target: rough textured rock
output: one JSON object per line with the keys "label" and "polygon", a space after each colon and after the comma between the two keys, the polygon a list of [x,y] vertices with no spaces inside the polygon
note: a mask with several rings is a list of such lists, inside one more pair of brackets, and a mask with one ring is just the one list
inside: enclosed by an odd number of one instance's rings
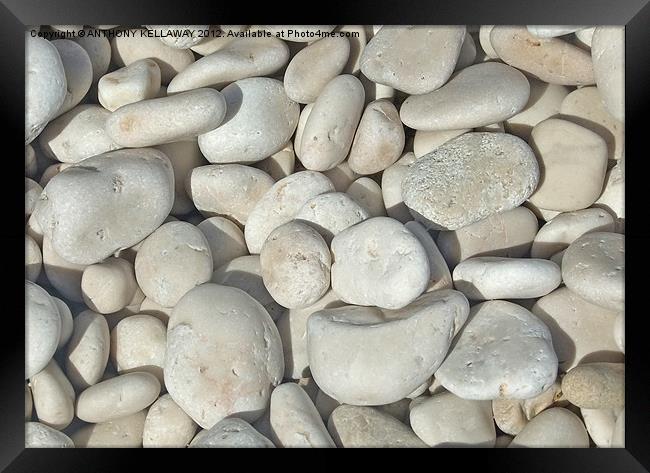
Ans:
{"label": "rough textured rock", "polygon": [[562,391],[567,400],[580,408],[595,409],[622,408],[625,403],[625,365],[621,363],[585,363],[571,369],[564,377],[562,381]]}

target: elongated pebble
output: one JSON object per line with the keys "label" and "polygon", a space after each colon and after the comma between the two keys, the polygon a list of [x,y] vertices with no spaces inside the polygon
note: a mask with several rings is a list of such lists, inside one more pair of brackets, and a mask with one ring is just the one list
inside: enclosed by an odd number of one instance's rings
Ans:
{"label": "elongated pebble", "polygon": [[68,378],[77,390],[82,390],[100,381],[107,365],[110,349],[110,333],[106,318],[102,315],[86,309],[74,318],[74,326],[72,335],[67,346],[65,361],[65,370]]}

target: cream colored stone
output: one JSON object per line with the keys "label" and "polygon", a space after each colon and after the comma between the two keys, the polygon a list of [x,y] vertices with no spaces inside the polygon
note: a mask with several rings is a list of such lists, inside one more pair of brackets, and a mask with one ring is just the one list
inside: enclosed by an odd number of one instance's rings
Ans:
{"label": "cream colored stone", "polygon": [[112,112],[123,106],[145,100],[156,98],[161,88],[161,69],[155,60],[147,58],[136,61],[129,65],[102,76],[98,83],[98,102],[106,109]]}
{"label": "cream colored stone", "polygon": [[135,277],[133,264],[124,259],[111,257],[99,263],[85,267],[81,278],[81,289],[85,304],[93,311],[103,314],[108,314],[116,312],[130,305],[139,289]]}
{"label": "cream colored stone", "polygon": [[331,169],[321,173],[329,178],[337,192],[346,192],[347,190],[354,181],[360,177],[358,174],[352,171],[347,160]]}
{"label": "cream colored stone", "polygon": [[599,409],[589,409],[581,408],[580,411],[587,430],[590,437],[596,445],[601,448],[606,448],[611,447],[611,443],[616,423],[617,415],[617,410],[609,408]]}
{"label": "cream colored stone", "polygon": [[582,28],[582,26],[560,25],[543,25],[532,26],[530,25],[526,27],[530,33],[538,38],[550,38],[567,35],[575,32]]}
{"label": "cream colored stone", "polygon": [[25,279],[25,379],[28,379],[46,367],[52,358],[57,348],[61,330],[61,317],[55,302],[51,296],[40,286]]}
{"label": "cream colored stone", "polygon": [[509,448],[536,447],[548,448],[552,447],[561,448],[587,448],[589,445],[589,438],[584,425],[578,416],[566,409],[557,407],[549,409],[541,413],[530,421],[526,426],[510,443]]}
{"label": "cream colored stone", "polygon": [[38,420],[42,423],[57,430],[62,430],[68,426],[73,420],[75,412],[75,392],[73,387],[55,360],[53,358],[44,369],[30,378],[31,389],[34,403],[34,407]]}
{"label": "cream colored stone", "polygon": [[118,322],[111,332],[110,360],[119,374],[144,371],[153,374],[157,378],[161,385],[163,384],[163,373],[166,343],[166,327],[164,323],[154,316],[143,314],[137,314],[125,318]]}
{"label": "cream colored stone", "polygon": [[528,422],[528,420],[523,410],[522,401],[515,399],[494,399],[492,402],[492,411],[495,422],[498,428],[505,433],[514,436],[521,432]]}
{"label": "cream colored stone", "polygon": [[452,130],[430,131],[417,130],[413,142],[413,152],[416,158],[422,157],[434,150],[445,143],[467,132],[472,130],[468,128],[466,129]]}
{"label": "cream colored stone", "polygon": [[197,426],[194,422],[173,400],[169,394],[164,394],[153,403],[148,410],[144,424],[143,437],[143,448],[186,448],[196,433]]}
{"label": "cream colored stone", "polygon": [[296,156],[300,159],[301,157],[301,147],[303,131],[309,117],[314,106],[314,103],[304,105],[300,113],[299,118],[294,137],[294,148]]}
{"label": "cream colored stone", "polygon": [[592,40],[594,32],[596,27],[590,27],[588,28],[584,28],[576,31],[575,34],[576,38],[583,44],[591,49]]}
{"label": "cream colored stone", "polygon": [[598,361],[611,362],[622,362],[624,357],[614,341],[613,328],[617,313],[592,304],[584,300],[573,293],[566,287],[562,287],[539,299],[532,308],[532,312],[536,315],[549,327],[552,336],[554,349],[557,355],[560,371],[567,371],[581,363]]}
{"label": "cream colored stone", "polygon": [[591,54],[595,79],[605,107],[614,118],[622,122],[625,116],[625,28],[621,26],[600,26],[595,29],[592,37]]}
{"label": "cream colored stone", "polygon": [[496,439],[496,432],[489,402],[462,399],[451,393],[442,393],[434,396],[418,404],[410,411],[410,423],[415,433],[428,445],[432,447],[470,446],[475,447],[494,447]]}
{"label": "cream colored stone", "polygon": [[258,203],[274,184],[274,179],[262,170],[240,164],[226,164],[220,165],[214,164],[192,168],[189,177],[189,188],[188,193],[197,209],[204,215],[209,216],[217,215],[227,217],[242,225],[246,225],[250,214]]}
{"label": "cream colored stone", "polygon": [[589,52],[561,39],[555,38],[540,39],[531,34],[525,27],[517,26],[495,26],[490,33],[490,43],[501,60],[510,65],[528,73],[545,82],[562,85],[590,85],[595,83],[593,66]]}
{"label": "cream colored stone", "polygon": [[562,381],[562,391],[567,400],[580,408],[595,409],[622,408],[625,404],[625,363],[600,363],[585,363],[575,367],[566,374]]}
{"label": "cream colored stone", "polygon": [[378,183],[369,177],[360,177],[350,184],[350,185],[345,192],[353,198],[356,202],[367,210],[371,217],[386,217],[386,209],[384,206],[382,190]]}
{"label": "cream colored stone", "polygon": [[138,448],[142,447],[144,425],[147,413],[143,410],[134,414],[106,422],[86,425],[73,433],[72,438],[77,448]]}
{"label": "cream colored stone", "polygon": [[80,103],[90,88],[93,78],[93,70],[91,61],[89,56],[85,49],[75,42],[67,39],[56,39],[50,43],[54,45],[58,52],[64,68],[66,79],[66,95],[63,103],[57,112],[57,116],[62,114],[70,110]]}
{"label": "cream colored stone", "polygon": [[65,361],[65,369],[68,379],[77,390],[82,390],[99,382],[106,368],[110,350],[110,333],[106,318],[102,315],[86,309],[74,318],[74,326],[72,335],[67,346]]}

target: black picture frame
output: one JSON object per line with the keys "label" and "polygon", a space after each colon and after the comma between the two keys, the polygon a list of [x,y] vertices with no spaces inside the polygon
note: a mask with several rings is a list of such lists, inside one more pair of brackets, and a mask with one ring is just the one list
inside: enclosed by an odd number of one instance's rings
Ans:
{"label": "black picture frame", "polygon": [[[626,308],[629,312],[626,339],[626,447],[622,449],[515,449],[470,450],[440,449],[433,453],[396,452],[409,469],[416,457],[427,468],[444,468],[444,462],[468,466],[473,459],[483,470],[529,472],[650,472],[650,363],[647,336],[643,326],[646,315],[633,309],[645,302],[648,243],[650,239],[650,229],[642,191],[647,187],[644,164],[649,159],[644,117],[650,104],[650,56],[649,52],[650,14],[649,0],[552,0],[531,2],[520,0],[494,1],[453,0],[444,2],[404,0],[334,0],[312,4],[318,7],[304,8],[305,2],[257,3],[204,1],[182,2],[175,1],[3,0],[0,6],[0,43],[3,47],[1,79],[5,149],[5,181],[2,186],[5,222],[0,227],[0,241],[3,245],[7,276],[2,287],[4,305],[0,373],[0,470],[8,472],[96,472],[128,467],[137,455],[150,469],[159,468],[153,462],[171,466],[171,450],[146,450],[138,452],[109,449],[24,449],[23,326],[21,315],[24,311],[24,283],[15,276],[24,263],[22,253],[24,222],[19,224],[23,191],[18,184],[21,163],[24,110],[24,34],[27,25],[73,23],[77,24],[206,23],[232,23],[301,24],[310,23],[365,24],[549,24],[626,25],[626,154],[634,155],[627,162],[626,204],[628,216],[626,225],[626,263]],[[217,454],[202,450],[186,456],[187,468],[197,468],[197,461],[231,460],[241,462],[255,459],[279,467],[294,465],[297,451],[285,452],[287,459],[267,458],[260,452],[221,452]],[[383,460],[383,451],[371,455]],[[340,453],[320,452],[336,458]],[[281,455],[280,451],[270,452],[268,456]]]}

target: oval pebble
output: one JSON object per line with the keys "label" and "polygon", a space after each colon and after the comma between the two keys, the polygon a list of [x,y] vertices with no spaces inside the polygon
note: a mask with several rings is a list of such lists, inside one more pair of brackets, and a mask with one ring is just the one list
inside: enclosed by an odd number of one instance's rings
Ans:
{"label": "oval pebble", "polygon": [[190,443],[196,432],[197,426],[194,422],[173,400],[169,394],[164,394],[153,403],[148,410],[144,424],[143,437],[143,448],[184,448]]}
{"label": "oval pebble", "polygon": [[112,112],[126,105],[158,97],[161,86],[161,72],[158,63],[152,59],[137,60],[129,65],[102,76],[98,83],[98,102],[106,109]]}
{"label": "oval pebble", "polygon": [[131,415],[119,418],[111,421],[94,424],[88,424],[71,434],[77,448],[138,448],[142,447],[144,425],[147,413],[143,410]]}
{"label": "oval pebble", "polygon": [[275,448],[274,444],[243,419],[235,418],[228,418],[220,421],[208,430],[203,430],[196,435],[188,447],[192,448]]}
{"label": "oval pebble", "polygon": [[462,26],[384,26],[370,40],[366,46],[360,60],[361,72],[373,82],[389,86],[409,94],[424,94],[439,88],[448,80],[455,68],[466,33],[466,28]]}
{"label": "oval pebble", "polygon": [[222,48],[197,60],[175,76],[168,85],[168,93],[175,93],[197,88],[206,87],[222,88],[231,83],[243,79],[271,75],[286,65],[289,59],[289,49],[285,42],[276,37],[252,38],[236,38]]}
{"label": "oval pebble", "polygon": [[316,302],[326,293],[330,285],[330,277],[331,255],[327,244],[321,235],[310,226],[304,223],[293,221],[276,228],[269,235],[262,247],[260,254],[260,262],[264,284],[275,301],[286,308],[304,308]]}
{"label": "oval pebble", "polygon": [[[103,314],[108,314],[116,312],[132,304],[139,290],[135,276],[133,264],[124,259],[111,257],[102,262],[87,266],[84,268],[81,280],[81,288],[84,301],[91,310]],[[140,301],[144,298],[140,292]]]}
{"label": "oval pebble", "polygon": [[463,324],[469,311],[468,301],[461,293],[450,289],[427,293],[402,310],[385,311],[375,308],[348,306],[335,309],[325,309],[311,315],[307,322],[307,345],[310,369],[313,377],[321,390],[341,403],[357,405],[382,405],[401,400],[423,384],[436,370],[446,355],[453,336]]}
{"label": "oval pebble", "polygon": [[158,151],[147,149],[131,149],[114,151],[89,158],[68,168],[50,180],[37,207],[39,225],[47,236],[51,237],[54,250],[66,260],[76,264],[93,264],[101,261],[118,250],[130,247],[143,239],[157,228],[168,215],[173,203],[173,172],[168,158]]}
{"label": "oval pebble", "polygon": [[193,90],[162,98],[155,98],[125,105],[112,113],[106,122],[106,132],[113,141],[122,146],[129,147],[145,147],[183,140],[195,137],[215,129],[220,125],[226,116],[226,100],[222,94],[216,90],[204,88]]}
{"label": "oval pebble", "polygon": [[86,309],[74,318],[73,332],[68,344],[65,359],[65,371],[70,381],[77,390],[83,390],[100,381],[107,365],[110,349],[110,333],[106,318],[102,315]]}
{"label": "oval pebble", "polygon": [[590,437],[597,446],[601,448],[611,447],[611,442],[616,422],[617,414],[617,410],[613,409],[587,409],[581,408],[580,412]]}
{"label": "oval pebble", "polygon": [[558,366],[558,359],[554,351],[550,332],[546,325],[528,310],[518,305],[504,301],[489,301],[473,306],[468,321],[450,353],[435,374],[437,378],[445,388],[464,399],[490,400],[499,398],[522,399],[534,397],[548,389],[555,382]]}
{"label": "oval pebble", "polygon": [[530,421],[522,431],[513,439],[508,448],[536,447],[549,448],[553,447],[558,448],[587,448],[589,445],[589,437],[584,425],[578,416],[567,409],[556,407],[547,410],[541,413]]}
{"label": "oval pebble", "polygon": [[531,34],[525,27],[517,26],[495,26],[490,33],[490,43],[501,60],[510,65],[522,70],[547,83],[563,85],[590,85],[595,83],[594,72],[590,53],[577,46],[558,38],[538,38]]}
{"label": "oval pebble", "polygon": [[57,348],[61,330],[61,317],[55,302],[45,289],[35,283],[25,280],[25,379],[28,379],[46,367],[52,358]]}
{"label": "oval pebble", "polygon": [[187,222],[178,221],[165,223],[145,239],[136,256],[135,263],[135,274],[138,284],[146,296],[152,299],[164,307],[174,307],[181,297],[191,289],[210,280],[213,269],[212,257],[209,245],[203,233],[195,226]]}
{"label": "oval pebble", "polygon": [[294,219],[296,215],[307,201],[314,196],[330,192],[335,190],[330,180],[321,173],[310,171],[299,171],[275,183],[262,197],[255,205],[249,215],[244,233],[248,249],[251,254],[259,254],[265,240],[274,229]]}
{"label": "oval pebble", "polygon": [[176,305],[169,320],[164,374],[166,387],[174,400],[202,428],[210,428],[227,416],[237,416],[252,422],[260,417],[268,405],[271,390],[281,382],[284,369],[280,336],[274,323],[264,308],[250,296],[239,289],[207,283],[190,290]]}
{"label": "oval pebble", "polygon": [[625,109],[625,28],[620,26],[599,26],[594,30],[591,47],[591,55],[596,83],[604,105],[611,115],[619,121],[624,121]]}
{"label": "oval pebble", "polygon": [[455,230],[476,222],[489,216],[515,208],[523,202],[534,192],[539,180],[539,170],[536,158],[529,146],[521,139],[505,133],[476,132],[465,134],[446,143],[427,155],[415,161],[410,167],[409,172],[402,182],[403,201],[417,219],[432,229]]}
{"label": "oval pebble", "polygon": [[71,438],[65,434],[46,425],[39,422],[27,422],[25,425],[25,448],[74,448],[75,445]]}
{"label": "oval pebble", "polygon": [[624,307],[625,252],[624,248],[625,238],[622,234],[607,232],[597,232],[584,235],[574,241],[566,250],[562,262],[562,274],[565,285],[572,291],[587,301],[611,310],[623,311]]}
{"label": "oval pebble", "polygon": [[572,404],[581,408],[594,409],[623,408],[625,404],[625,365],[621,363],[609,363],[599,362],[597,363],[586,363],[575,367],[568,372],[562,380],[562,391],[567,400]]}
{"label": "oval pebble", "polygon": [[342,405],[333,410],[328,422],[328,429],[337,445],[344,448],[423,448],[427,445],[419,439],[410,428],[390,415],[372,407],[360,406]]}
{"label": "oval pebble", "polygon": [[64,68],[66,79],[66,95],[64,100],[56,115],[60,115],[70,110],[80,103],[89,90],[93,79],[93,70],[91,61],[89,56],[85,49],[75,42],[68,39],[58,39],[51,42],[58,52]]}
{"label": "oval pebble", "polygon": [[411,96],[404,101],[400,110],[400,116],[403,123],[410,128],[429,131],[438,130],[453,130],[485,126],[508,119],[523,110],[529,100],[530,86],[525,76],[518,70],[505,64],[494,62],[486,62],[465,68],[439,89],[427,94]]}
{"label": "oval pebble", "polygon": [[387,217],[374,217],[359,223],[342,231],[333,238],[331,246],[334,261],[331,269],[332,289],[344,301],[351,304],[382,307],[388,309],[400,309],[416,299],[427,287],[430,276],[429,260],[426,251],[418,239],[398,221]]}
{"label": "oval pebble", "polygon": [[454,287],[471,300],[518,299],[536,298],[544,296],[558,287],[562,281],[561,269],[554,263],[544,259],[521,258],[485,257],[476,257],[464,261],[455,267],[453,273]]}
{"label": "oval pebble", "polygon": [[51,360],[45,368],[30,378],[30,382],[35,411],[39,421],[48,426],[58,430],[64,430],[72,421],[75,414],[75,392],[73,387],[55,360]]}
{"label": "oval pebble", "polygon": [[224,216],[242,225],[246,225],[250,214],[260,200],[276,182],[269,175],[262,170],[240,164],[226,164],[220,165],[215,164],[196,167],[191,170],[189,180],[189,193],[195,206],[205,216]]}
{"label": "oval pebble", "polygon": [[222,125],[199,136],[199,146],[206,159],[212,163],[252,163],[260,161],[281,150],[294,133],[299,119],[299,105],[287,97],[281,82],[275,79],[259,77],[255,77],[236,81],[224,88],[222,92],[226,102],[227,112]]}

